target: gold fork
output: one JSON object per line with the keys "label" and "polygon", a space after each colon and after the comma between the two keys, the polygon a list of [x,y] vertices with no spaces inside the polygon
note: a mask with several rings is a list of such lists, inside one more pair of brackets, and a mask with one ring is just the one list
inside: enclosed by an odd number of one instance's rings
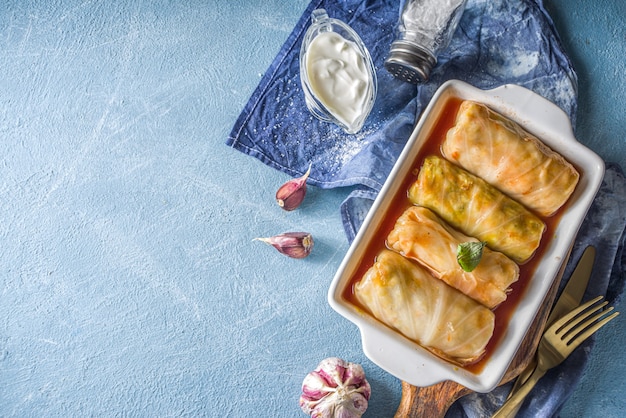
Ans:
{"label": "gold fork", "polygon": [[534,372],[512,397],[508,399],[492,418],[498,418],[514,416],[518,404],[524,400],[526,396],[544,374],[550,369],[560,364],[584,341],[599,329],[617,316],[620,312],[615,312],[607,316],[612,311],[614,307],[603,308],[609,303],[605,301],[598,304],[604,297],[600,296],[580,306],[558,320],[545,332],[540,341],[537,353],[537,366]]}

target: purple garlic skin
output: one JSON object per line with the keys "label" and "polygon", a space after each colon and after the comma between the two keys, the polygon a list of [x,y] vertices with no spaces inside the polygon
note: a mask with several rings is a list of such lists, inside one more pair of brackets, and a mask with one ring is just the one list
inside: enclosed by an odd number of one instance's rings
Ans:
{"label": "purple garlic skin", "polygon": [[281,186],[276,193],[276,201],[281,208],[287,211],[295,210],[301,204],[305,197],[307,189],[306,181],[310,175],[311,169],[311,164],[306,172],[303,176],[288,181]]}
{"label": "purple garlic skin", "polygon": [[315,370],[309,373],[305,378],[302,385],[302,393],[298,402],[302,410],[314,418],[360,418],[368,407],[371,390],[363,369],[359,364],[351,363],[336,357],[331,357],[321,361]]}

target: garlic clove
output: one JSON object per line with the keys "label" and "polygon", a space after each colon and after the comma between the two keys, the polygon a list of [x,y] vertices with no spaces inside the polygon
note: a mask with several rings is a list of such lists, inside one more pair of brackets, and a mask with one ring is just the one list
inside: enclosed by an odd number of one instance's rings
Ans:
{"label": "garlic clove", "polygon": [[312,235],[307,232],[289,232],[270,237],[264,238],[256,238],[256,240],[262,241],[272,246],[281,253],[292,258],[304,258],[309,255],[314,245],[314,241]]}
{"label": "garlic clove", "polygon": [[299,402],[301,409],[312,417],[327,418],[339,417],[346,418],[359,418],[366,411],[371,392],[370,386],[360,365],[346,361],[336,357],[323,359],[314,371],[310,372],[305,378],[302,385],[302,392]]}
{"label": "garlic clove", "polygon": [[298,178],[292,179],[283,184],[276,192],[276,200],[279,206],[285,210],[291,211],[300,206],[306,194],[307,187],[306,183],[311,171],[311,163],[306,173],[302,176]]}

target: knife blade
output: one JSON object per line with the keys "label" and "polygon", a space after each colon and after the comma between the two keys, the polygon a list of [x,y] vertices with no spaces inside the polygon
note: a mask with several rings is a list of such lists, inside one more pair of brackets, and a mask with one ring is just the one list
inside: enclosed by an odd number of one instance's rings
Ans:
{"label": "knife blade", "polygon": [[[579,306],[587,287],[590,276],[592,271],[596,253],[596,249],[592,246],[588,246],[584,251],[560,296],[553,308],[546,322],[546,329],[564,315]],[[536,361],[533,360],[520,374],[516,380],[507,398],[508,399],[528,378],[536,366]]]}
{"label": "knife blade", "polygon": [[586,290],[590,276],[592,271],[596,253],[596,249],[592,246],[588,246],[583,253],[576,267],[557,302],[554,306],[546,322],[546,329],[558,319],[580,305],[583,296]]}

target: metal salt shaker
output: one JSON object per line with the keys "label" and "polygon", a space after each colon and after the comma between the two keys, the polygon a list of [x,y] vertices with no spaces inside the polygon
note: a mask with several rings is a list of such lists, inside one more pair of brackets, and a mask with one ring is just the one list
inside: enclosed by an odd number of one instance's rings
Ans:
{"label": "metal salt shaker", "polygon": [[401,11],[396,30],[396,38],[390,47],[390,54],[385,63],[385,68],[395,77],[404,81],[416,84],[427,80],[431,70],[436,63],[438,54],[447,47],[455,31],[465,7],[466,0],[405,0],[401,7]]}

